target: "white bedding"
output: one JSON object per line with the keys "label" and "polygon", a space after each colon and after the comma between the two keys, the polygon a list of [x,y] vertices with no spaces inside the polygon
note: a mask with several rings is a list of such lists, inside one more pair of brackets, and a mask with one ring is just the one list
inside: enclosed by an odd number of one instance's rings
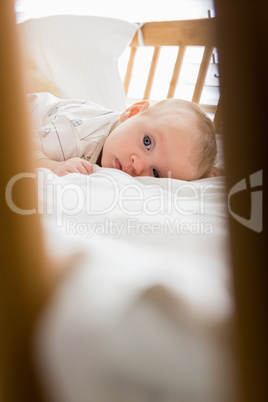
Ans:
{"label": "white bedding", "polygon": [[88,401],[88,395],[93,396],[90,400],[103,402],[110,401],[154,400],[154,393],[164,394],[168,401],[182,400],[210,402],[231,400],[231,374],[230,351],[213,327],[223,327],[232,314],[232,300],[229,292],[230,284],[228,236],[228,223],[226,207],[225,182],[223,177],[205,179],[194,182],[186,182],[169,179],[157,179],[146,177],[134,178],[121,171],[95,166],[93,175],[87,176],[76,174],[59,177],[45,169],[39,169],[39,213],[42,213],[48,249],[54,256],[70,256],[78,252],[82,255],[64,278],[40,320],[36,338],[36,346],[43,379],[47,381],[52,400],[68,402]]}

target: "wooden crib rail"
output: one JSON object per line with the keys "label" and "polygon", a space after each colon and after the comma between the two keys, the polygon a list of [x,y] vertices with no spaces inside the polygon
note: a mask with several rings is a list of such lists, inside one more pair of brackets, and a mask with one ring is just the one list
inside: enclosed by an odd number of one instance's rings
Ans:
{"label": "wooden crib rail", "polygon": [[[144,45],[147,46],[179,46],[183,45],[188,46],[216,46],[216,25],[215,18],[206,18],[202,19],[185,20],[175,21],[166,21],[148,22],[143,25],[141,29],[142,30]],[[137,32],[130,45],[132,47],[139,46],[138,34]]]}
{"label": "wooden crib rail", "polygon": [[[178,48],[177,55],[167,95],[167,98],[173,98],[175,93],[176,88],[179,82],[180,74],[183,63],[185,52],[187,47],[196,46],[204,47],[203,55],[194,89],[193,95],[191,101],[199,103],[205,83],[212,54],[214,49],[217,45],[216,34],[216,23],[215,18],[205,18],[203,19],[172,21],[146,22],[141,29],[144,44],[139,44],[139,36],[137,32],[130,45],[131,48],[129,60],[124,81],[124,88],[127,96],[132,75],[134,63],[138,48],[143,45],[154,47],[154,51],[151,63],[146,85],[142,99],[149,99],[160,54],[161,48],[165,46],[174,46]],[[216,109],[216,105],[202,105],[205,111],[215,113]],[[216,121],[219,121],[218,116]]]}

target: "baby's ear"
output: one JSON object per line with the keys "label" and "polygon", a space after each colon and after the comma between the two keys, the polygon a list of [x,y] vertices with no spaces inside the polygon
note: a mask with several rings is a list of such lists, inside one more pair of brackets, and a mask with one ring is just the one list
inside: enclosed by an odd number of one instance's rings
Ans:
{"label": "baby's ear", "polygon": [[142,101],[135,103],[129,107],[122,113],[120,117],[120,121],[123,122],[129,118],[143,111],[148,108],[150,104],[148,100],[143,100],[145,101]]}

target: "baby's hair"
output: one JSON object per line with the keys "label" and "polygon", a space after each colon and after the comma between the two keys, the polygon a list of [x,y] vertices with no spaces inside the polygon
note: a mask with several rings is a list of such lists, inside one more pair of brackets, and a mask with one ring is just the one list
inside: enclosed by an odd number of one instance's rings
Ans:
{"label": "baby's hair", "polygon": [[217,144],[215,132],[213,124],[211,120],[198,104],[189,101],[178,99],[165,99],[154,104],[141,113],[155,113],[166,112],[172,110],[174,114],[191,113],[196,117],[197,129],[195,140],[196,141],[195,150],[192,156],[192,162],[197,165],[200,177],[204,176],[214,165],[217,153]]}
{"label": "baby's hair", "polygon": [[215,131],[213,123],[211,119],[207,115],[200,107],[199,105],[193,102],[188,102],[190,107],[192,108],[198,118],[198,123],[200,131],[197,141],[196,148],[197,154],[199,155],[198,162],[199,172],[203,171],[203,175],[208,171],[214,166],[217,153],[217,144]]}

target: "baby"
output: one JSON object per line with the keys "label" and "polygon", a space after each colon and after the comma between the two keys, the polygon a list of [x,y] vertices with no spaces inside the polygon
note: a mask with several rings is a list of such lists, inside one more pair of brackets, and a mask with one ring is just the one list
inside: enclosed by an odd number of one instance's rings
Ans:
{"label": "baby", "polygon": [[168,99],[150,105],[148,101],[142,101],[134,104],[121,113],[112,111],[87,101],[60,99],[48,93],[29,94],[33,126],[35,134],[36,158],[36,166],[48,168],[60,176],[70,173],[90,174],[93,170],[92,164],[96,163],[102,167],[118,169],[132,176],[151,176],[159,178],[171,177],[171,178],[190,181],[205,177],[217,175],[214,165],[217,149],[216,140],[212,122],[196,103],[175,99]]}

